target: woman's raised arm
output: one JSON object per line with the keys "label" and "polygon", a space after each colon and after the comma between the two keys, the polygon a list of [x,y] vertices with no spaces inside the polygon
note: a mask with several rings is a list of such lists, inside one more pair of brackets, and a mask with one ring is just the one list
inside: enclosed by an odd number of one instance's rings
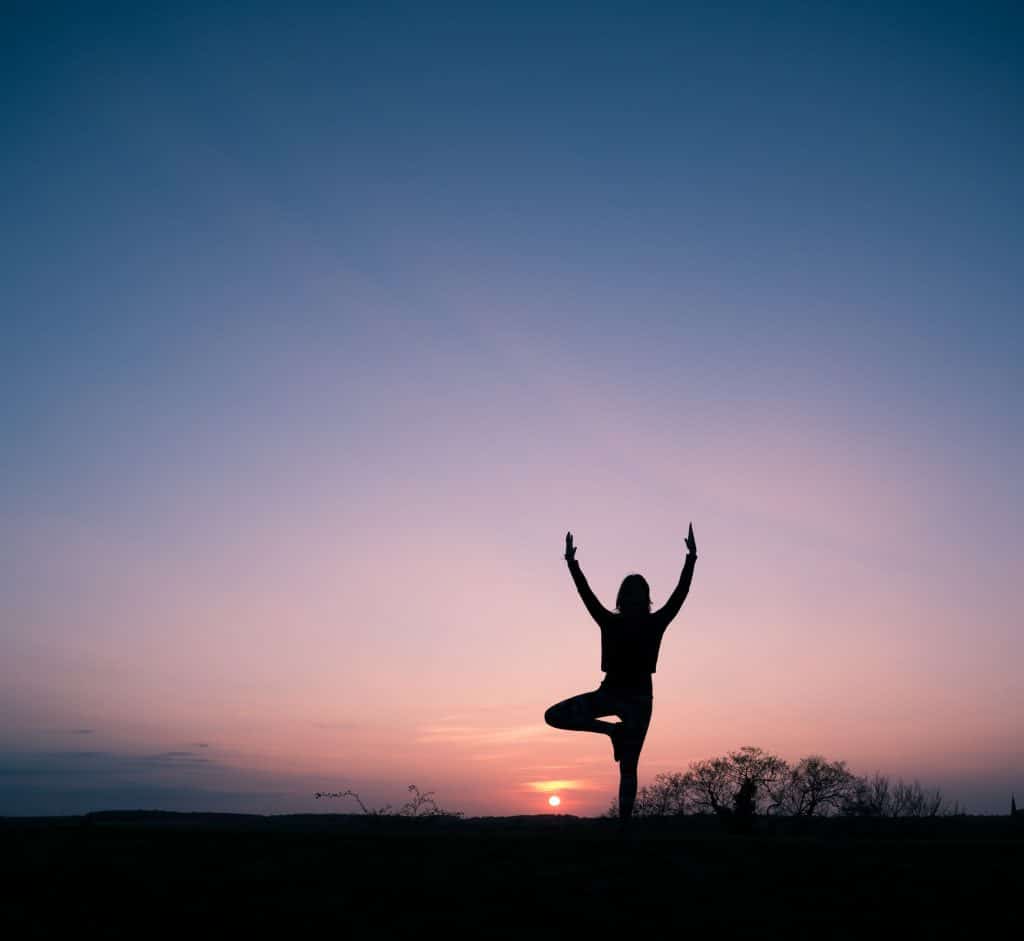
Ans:
{"label": "woman's raised arm", "polygon": [[678,583],[665,605],[654,614],[665,629],[678,613],[688,593],[693,575],[695,562],[697,557],[696,546],[691,522],[686,542],[687,556]]}
{"label": "woman's raised arm", "polygon": [[598,625],[604,626],[612,616],[612,613],[603,607],[591,589],[575,557],[576,546],[574,546],[571,532],[566,533],[566,549],[564,558],[567,562],[569,570],[580,596],[587,610]]}

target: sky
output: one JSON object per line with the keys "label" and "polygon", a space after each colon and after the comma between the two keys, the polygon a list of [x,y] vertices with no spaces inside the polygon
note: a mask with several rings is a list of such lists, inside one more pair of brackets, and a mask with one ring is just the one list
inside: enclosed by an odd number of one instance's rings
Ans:
{"label": "sky", "polygon": [[406,801],[410,783],[467,816],[548,812],[603,814],[618,790],[608,739],[545,725],[547,706],[600,684],[600,636],[576,593],[562,556],[569,529],[589,584],[609,609],[625,574],[643,572],[659,607],[677,583],[691,521],[699,555],[690,595],[662,642],[639,781],[751,744],[794,762],[811,753],[937,788],[975,813],[1003,813],[1024,788],[1020,597],[1023,428],[1021,10],[990,3],[376,3],[16,5],[3,15],[0,310],[0,815],[71,814],[114,807],[258,812],[358,812],[353,798],[315,799],[314,792],[354,790],[372,808]]}

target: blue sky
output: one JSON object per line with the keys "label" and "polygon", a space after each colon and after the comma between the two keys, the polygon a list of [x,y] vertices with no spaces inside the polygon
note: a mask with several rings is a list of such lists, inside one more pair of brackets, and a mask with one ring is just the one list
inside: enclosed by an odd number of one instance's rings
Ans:
{"label": "blue sky", "polygon": [[[566,528],[578,532],[608,599],[624,573],[640,567],[669,590],[689,520],[709,558],[694,583],[694,648],[681,638],[674,681],[648,773],[752,742],[797,756],[810,750],[950,782],[971,803],[995,809],[1022,766],[1018,683],[1021,425],[1021,12],[1012,4],[353,4],[138,7],[23,6],[4,15],[3,281],[0,646],[6,673],[0,740],[14,757],[57,754],[52,729],[91,728],[96,754],[132,757],[184,752],[197,740],[246,767],[341,777],[394,801],[417,768],[487,813],[531,807],[526,758],[597,747],[543,728],[543,708],[596,680],[588,633],[548,650],[550,623],[578,617],[558,551]],[[462,739],[406,768],[390,757],[418,734],[423,697],[452,716],[487,704],[484,736],[523,738],[482,780]],[[874,748],[856,709],[906,710],[899,736]],[[366,730],[364,743],[310,741],[275,723],[282,716],[311,730],[331,723]],[[517,661],[479,627],[506,617],[525,632]],[[744,649],[769,659],[771,678],[726,673]],[[838,711],[833,733],[803,721],[826,692]],[[687,731],[696,707],[719,709],[706,739]],[[590,810],[603,792],[605,768],[579,786]],[[492,610],[486,585],[514,586],[514,604]],[[480,583],[453,590],[444,579],[470,566]],[[953,768],[960,741],[981,750]],[[863,662],[844,662],[853,635]],[[408,598],[382,620],[381,603]]]}

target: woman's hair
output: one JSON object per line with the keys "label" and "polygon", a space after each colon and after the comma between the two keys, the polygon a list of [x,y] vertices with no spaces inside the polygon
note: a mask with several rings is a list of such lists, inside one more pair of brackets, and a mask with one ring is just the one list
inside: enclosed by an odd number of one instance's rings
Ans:
{"label": "woman's hair", "polygon": [[621,584],[616,600],[616,610],[622,614],[625,609],[631,611],[641,610],[649,613],[652,605],[648,583],[642,575],[633,573],[626,576]]}

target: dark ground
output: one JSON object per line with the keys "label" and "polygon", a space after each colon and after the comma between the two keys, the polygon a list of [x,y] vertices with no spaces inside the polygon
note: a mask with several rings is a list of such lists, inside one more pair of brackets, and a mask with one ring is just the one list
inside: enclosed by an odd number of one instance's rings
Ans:
{"label": "dark ground", "polygon": [[561,815],[462,819],[374,817],[338,814],[263,816],[137,812],[99,812],[82,817],[0,818],[0,930],[10,939],[89,931],[103,937],[220,930],[235,933],[257,928],[309,932],[368,929],[399,937],[435,930],[488,937],[623,928],[652,937],[696,927],[720,937],[978,937],[999,916],[1009,918],[999,936],[1018,936],[1024,884],[1024,823],[997,817],[961,817],[924,820],[759,820],[755,833],[727,833],[715,818],[638,819],[624,836],[615,820]]}

